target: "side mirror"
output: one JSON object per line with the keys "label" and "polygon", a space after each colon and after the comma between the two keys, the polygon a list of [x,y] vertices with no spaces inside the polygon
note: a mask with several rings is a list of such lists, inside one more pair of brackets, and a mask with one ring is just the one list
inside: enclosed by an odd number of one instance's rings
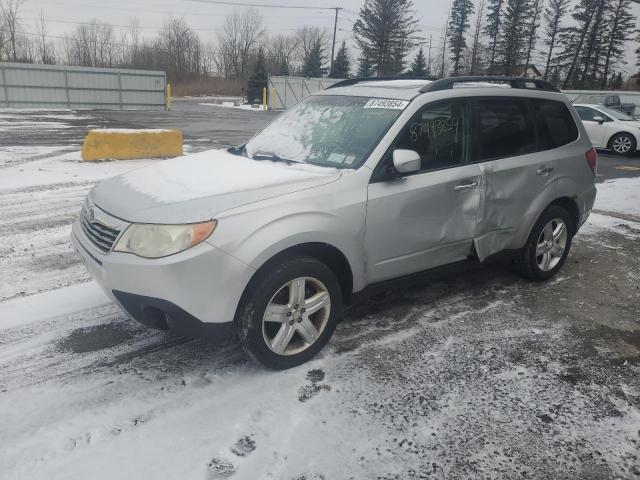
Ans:
{"label": "side mirror", "polygon": [[419,171],[421,167],[421,157],[416,151],[399,149],[393,151],[393,164],[396,170],[401,173],[411,173]]}
{"label": "side mirror", "polygon": [[594,118],[593,116],[593,121],[600,123],[598,124],[603,124],[605,120],[604,119],[602,116],[595,116]]}

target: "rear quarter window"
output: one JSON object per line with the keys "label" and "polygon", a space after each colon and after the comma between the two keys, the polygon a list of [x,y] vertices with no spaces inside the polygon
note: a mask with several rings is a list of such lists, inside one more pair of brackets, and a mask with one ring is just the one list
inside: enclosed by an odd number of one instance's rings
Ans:
{"label": "rear quarter window", "polygon": [[548,150],[560,147],[574,142],[579,137],[579,132],[573,117],[567,106],[562,102],[550,100],[538,99],[531,100],[537,118],[538,136],[538,150]]}
{"label": "rear quarter window", "polygon": [[536,151],[535,120],[528,106],[526,99],[511,97],[500,97],[496,98],[483,98],[478,100],[478,136],[479,160],[484,161],[527,154]]}

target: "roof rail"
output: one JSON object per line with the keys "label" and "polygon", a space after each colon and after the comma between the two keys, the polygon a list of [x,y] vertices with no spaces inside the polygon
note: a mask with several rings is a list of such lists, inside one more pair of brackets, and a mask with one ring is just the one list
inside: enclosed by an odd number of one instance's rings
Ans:
{"label": "roof rail", "polygon": [[326,89],[329,89],[354,85],[358,83],[366,81],[368,82],[398,80],[420,80],[431,81],[435,80],[435,77],[427,77],[405,76],[384,76],[380,77],[355,77],[343,80],[333,84],[327,87]]}
{"label": "roof rail", "polygon": [[493,76],[461,76],[459,77],[449,77],[438,80],[426,85],[420,89],[420,93],[432,92],[450,89],[454,88],[454,84],[463,83],[484,82],[503,83],[510,84],[511,88],[518,89],[534,89],[560,93],[559,89],[550,83],[544,80],[519,77]]}

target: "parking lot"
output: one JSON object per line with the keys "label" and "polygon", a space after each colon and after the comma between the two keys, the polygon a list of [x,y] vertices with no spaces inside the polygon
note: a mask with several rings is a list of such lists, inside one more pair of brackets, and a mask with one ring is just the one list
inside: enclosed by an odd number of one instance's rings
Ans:
{"label": "parking lot", "polygon": [[640,477],[640,156],[622,158],[600,153],[596,211],[577,237],[564,270],[550,283],[531,284],[512,274],[509,263],[497,262],[439,276],[414,287],[389,291],[347,311],[327,349],[309,364],[284,372],[269,372],[249,361],[235,343],[215,348],[204,342],[146,329],[132,321],[108,301],[91,280],[68,242],[70,226],[88,189],[99,180],[155,161],[81,163],[78,151],[87,129],[102,127],[178,128],[184,131],[187,153],[242,143],[274,116],[270,113],[176,101],[172,112],[0,112],[0,407],[0,478],[156,478],[249,479],[566,478],[605,479]]}

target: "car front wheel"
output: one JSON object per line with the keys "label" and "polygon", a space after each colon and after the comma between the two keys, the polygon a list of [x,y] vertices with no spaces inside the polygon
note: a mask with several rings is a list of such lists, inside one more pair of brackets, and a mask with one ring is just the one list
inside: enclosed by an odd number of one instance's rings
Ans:
{"label": "car front wheel", "polygon": [[570,216],[566,210],[558,206],[550,206],[542,214],[536,223],[525,246],[520,252],[515,261],[516,270],[526,278],[536,281],[542,281],[551,278],[562,268],[570,249],[573,232],[573,223]]}
{"label": "car front wheel", "polygon": [[287,369],[301,364],[309,360],[324,347],[334,332],[341,311],[342,297],[339,283],[335,275],[327,266],[315,259],[304,257],[293,257],[277,263],[273,262],[256,274],[243,298],[236,317],[236,327],[241,344],[249,355],[267,367],[275,369]]}

